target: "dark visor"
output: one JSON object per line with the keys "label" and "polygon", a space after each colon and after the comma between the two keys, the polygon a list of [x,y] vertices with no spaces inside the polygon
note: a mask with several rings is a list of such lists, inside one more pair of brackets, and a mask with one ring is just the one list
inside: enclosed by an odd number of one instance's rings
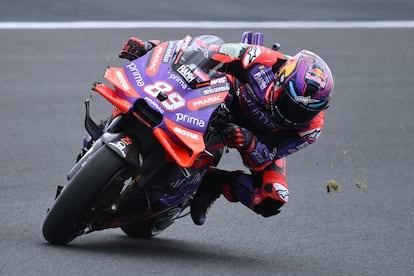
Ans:
{"label": "dark visor", "polygon": [[[301,123],[305,123],[311,121],[319,112],[325,108],[326,104],[320,105],[322,104],[318,104],[317,108],[311,108],[307,107],[303,104],[296,102],[293,95],[296,95],[292,83],[289,88],[285,86],[276,100],[273,113],[274,112],[278,113],[282,118],[296,124]],[[292,93],[286,92],[290,89],[293,89]]]}

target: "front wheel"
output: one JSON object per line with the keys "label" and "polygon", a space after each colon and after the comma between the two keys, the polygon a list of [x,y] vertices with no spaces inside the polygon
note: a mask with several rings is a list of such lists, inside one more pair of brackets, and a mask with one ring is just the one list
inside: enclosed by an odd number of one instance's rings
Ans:
{"label": "front wheel", "polygon": [[61,245],[67,244],[80,234],[82,226],[81,220],[97,195],[111,178],[126,165],[126,162],[110,149],[103,144],[86,162],[69,182],[58,197],[49,211],[43,224],[43,235],[46,240],[52,244]]}

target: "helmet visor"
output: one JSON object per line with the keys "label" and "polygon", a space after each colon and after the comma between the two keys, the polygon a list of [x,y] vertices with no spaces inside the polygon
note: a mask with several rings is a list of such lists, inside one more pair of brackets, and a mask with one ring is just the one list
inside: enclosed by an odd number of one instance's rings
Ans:
{"label": "helmet visor", "polygon": [[[326,102],[310,102],[306,103],[305,100],[307,98],[303,98],[298,97],[293,85],[292,81],[289,81],[288,87],[285,85],[277,99],[276,99],[273,112],[278,114],[283,119],[296,124],[305,123],[310,121],[322,110],[326,107]],[[301,99],[299,103],[298,99]]]}

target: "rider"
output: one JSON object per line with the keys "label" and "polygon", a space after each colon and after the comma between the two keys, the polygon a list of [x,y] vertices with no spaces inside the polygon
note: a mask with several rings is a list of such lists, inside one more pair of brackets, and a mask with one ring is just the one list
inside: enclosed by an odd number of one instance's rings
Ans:
{"label": "rider", "polygon": [[[324,122],[324,111],[328,106],[334,84],[333,76],[327,64],[317,55],[307,50],[303,50],[291,57],[272,49],[257,45],[241,43],[223,43],[216,45],[207,45],[209,56],[215,62],[217,71],[225,73],[233,85],[227,103],[233,119],[223,133],[227,146],[238,150],[246,167],[250,169],[250,174],[239,171],[227,171],[212,167],[203,179],[195,195],[191,205],[191,215],[195,224],[200,225],[204,224],[209,206],[222,194],[230,202],[240,202],[255,212],[265,217],[278,214],[281,207],[289,200],[289,193],[286,181],[285,157],[315,142],[321,133]],[[131,60],[141,57],[157,45],[159,41],[146,41],[132,36],[123,46],[119,56]]]}

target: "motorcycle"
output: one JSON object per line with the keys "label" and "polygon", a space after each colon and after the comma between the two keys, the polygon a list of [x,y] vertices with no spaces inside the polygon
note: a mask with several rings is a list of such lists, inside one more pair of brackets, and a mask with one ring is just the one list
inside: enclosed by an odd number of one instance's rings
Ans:
{"label": "motorcycle", "polygon": [[[65,186],[58,186],[54,202],[48,212],[43,224],[43,236],[50,244],[63,245],[69,243],[78,236],[100,230],[119,227],[128,236],[136,238],[151,238],[163,231],[176,220],[190,214],[186,211],[203,177],[210,167],[217,165],[225,149],[225,143],[221,133],[229,118],[229,112],[224,101],[229,94],[230,84],[225,75],[214,71],[215,64],[209,59],[207,49],[201,45],[212,43],[211,37],[197,38],[187,36],[179,41],[168,41],[158,45],[145,55],[120,67],[107,67],[103,78],[113,86],[97,82],[91,88],[114,106],[113,116],[103,125],[96,124],[90,116],[89,100],[85,101],[86,112],[85,119],[85,126],[90,138],[74,166],[67,174],[67,182]],[[263,34],[247,32],[243,34],[242,41],[248,43],[263,44]]]}

